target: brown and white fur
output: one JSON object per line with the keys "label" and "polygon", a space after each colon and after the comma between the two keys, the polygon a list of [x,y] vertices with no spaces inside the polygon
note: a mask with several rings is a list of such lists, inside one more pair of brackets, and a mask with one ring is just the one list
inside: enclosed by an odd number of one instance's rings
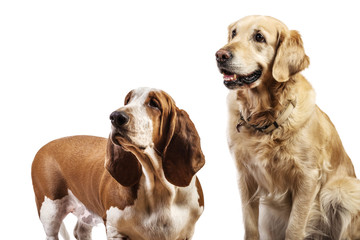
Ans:
{"label": "brown and white fur", "polygon": [[[360,239],[360,182],[356,179],[352,162],[346,153],[336,130],[328,117],[315,103],[315,94],[313,88],[300,72],[309,65],[309,58],[305,54],[301,37],[297,31],[290,30],[280,21],[270,17],[260,16],[248,16],[230,25],[229,30],[228,43],[216,53],[219,70],[224,74],[224,84],[229,88],[228,103],[229,118],[228,127],[228,143],[238,171],[238,184],[241,195],[245,233],[245,239]],[[262,130],[272,125],[283,113],[291,101],[295,106],[289,115],[277,128],[269,132]]]}
{"label": "brown and white fur", "polygon": [[39,150],[32,164],[32,178],[38,212],[48,240],[58,238],[59,228],[63,229],[62,221],[69,212],[74,214],[79,218],[73,234],[78,239],[91,239],[91,230],[94,225],[102,222],[106,225],[107,239],[150,240],[190,240],[193,236],[195,224],[203,211],[204,201],[201,186],[195,174],[204,164],[204,157],[200,145],[200,139],[194,125],[185,111],[177,108],[172,98],[163,91],[146,88],[140,88],[130,92],[125,99],[125,105],[111,114],[112,129],[109,139],[89,136],[72,136],[52,141]]}

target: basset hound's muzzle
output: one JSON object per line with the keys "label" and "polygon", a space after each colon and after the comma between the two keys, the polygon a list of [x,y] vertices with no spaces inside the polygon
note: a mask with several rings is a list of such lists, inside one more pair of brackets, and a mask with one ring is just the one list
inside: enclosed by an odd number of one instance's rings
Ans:
{"label": "basset hound's muzzle", "polygon": [[130,120],[130,117],[126,112],[122,111],[115,111],[110,114],[110,118],[109,116],[112,125],[112,129],[110,135],[110,137],[113,143],[117,145],[121,145],[118,140],[119,137],[129,140],[126,133],[127,131],[127,127],[126,127]]}
{"label": "basset hound's muzzle", "polygon": [[129,122],[130,118],[128,114],[123,111],[115,111],[111,113],[110,118],[111,122],[113,127],[117,128],[121,128]]}

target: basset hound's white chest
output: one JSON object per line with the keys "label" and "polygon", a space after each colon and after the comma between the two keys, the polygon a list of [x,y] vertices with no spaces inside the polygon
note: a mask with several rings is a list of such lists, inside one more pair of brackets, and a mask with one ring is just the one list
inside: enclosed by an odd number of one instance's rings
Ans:
{"label": "basset hound's white chest", "polygon": [[[144,196],[145,192],[139,191],[138,199],[134,203],[134,205],[129,206],[122,210],[116,207],[112,207],[107,210],[107,220],[106,225],[108,237],[119,237],[119,232],[121,237],[127,237],[133,240],[190,240],[194,231],[195,223],[198,219],[203,211],[203,207],[199,205],[199,196],[195,184],[195,177],[188,187],[179,188],[176,195],[170,204],[169,204],[158,199],[153,209],[149,205],[148,199]],[[110,236],[113,231],[114,236]]]}

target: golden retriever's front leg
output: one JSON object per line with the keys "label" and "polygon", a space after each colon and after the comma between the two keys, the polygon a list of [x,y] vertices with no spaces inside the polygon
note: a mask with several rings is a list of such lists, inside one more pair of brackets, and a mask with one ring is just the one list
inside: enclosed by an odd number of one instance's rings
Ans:
{"label": "golden retriever's front leg", "polygon": [[258,224],[259,214],[259,199],[255,196],[258,186],[254,179],[249,175],[245,173],[240,173],[239,183],[239,187],[241,195],[243,218],[245,230],[245,235],[244,240],[258,240],[259,238]]}
{"label": "golden retriever's front leg", "polygon": [[293,192],[292,199],[293,197],[292,204],[292,208],[287,229],[286,230],[286,235],[285,240],[303,240],[306,236],[306,228],[311,209],[314,202],[315,198],[318,193],[319,189],[317,185],[317,180],[313,180],[306,177],[304,177],[308,180],[299,180],[297,186],[299,186],[297,190]]}

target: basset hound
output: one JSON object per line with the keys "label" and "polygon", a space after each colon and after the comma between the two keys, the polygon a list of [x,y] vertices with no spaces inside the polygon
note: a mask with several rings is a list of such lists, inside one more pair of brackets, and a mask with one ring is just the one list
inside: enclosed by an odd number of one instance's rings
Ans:
{"label": "basset hound", "polygon": [[47,144],[38,151],[32,165],[32,178],[38,212],[48,240],[58,238],[58,233],[69,238],[62,222],[68,213],[72,213],[79,218],[73,233],[77,239],[91,239],[91,231],[93,226],[99,223],[105,223],[107,239],[138,240],[190,240],[193,236],[195,224],[204,210],[204,200],[201,185],[195,174],[206,163],[200,145],[200,139],[194,125],[185,111],[177,108],[173,99],[164,91],[147,88],[139,88],[128,93],[125,99],[125,105],[112,113],[110,117],[112,129],[108,139],[91,136],[75,136],[58,139]]}

